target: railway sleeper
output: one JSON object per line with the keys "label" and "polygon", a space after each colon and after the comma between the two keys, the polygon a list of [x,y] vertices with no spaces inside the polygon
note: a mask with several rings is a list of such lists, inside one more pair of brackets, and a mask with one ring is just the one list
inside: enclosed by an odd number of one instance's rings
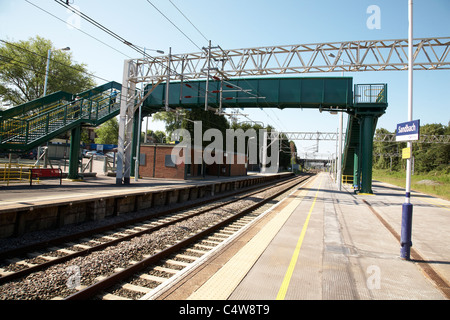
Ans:
{"label": "railway sleeper", "polygon": [[102,297],[103,300],[133,300],[133,299],[112,294],[107,294]]}
{"label": "railway sleeper", "polygon": [[215,248],[215,247],[205,245],[199,244],[195,244],[195,247],[198,248],[199,248],[205,251],[206,252]]}
{"label": "railway sleeper", "polygon": [[6,276],[10,274],[12,274],[15,272],[11,271],[5,271],[5,269],[1,268],[0,269],[0,277],[2,277]]}
{"label": "railway sleeper", "polygon": [[145,294],[151,291],[152,289],[136,285],[130,284],[131,283],[127,283],[123,285],[122,284],[122,288],[126,290],[132,291]]}
{"label": "railway sleeper", "polygon": [[203,255],[205,252],[205,251],[198,250],[190,248],[189,248],[187,249],[186,250],[186,251],[197,254]]}
{"label": "railway sleeper", "polygon": [[[216,234],[205,237],[199,244],[192,245],[192,248],[185,248],[185,254],[179,254],[172,257],[175,259],[181,259],[184,261],[194,261],[219,244],[239,230],[249,222],[253,220],[251,216],[250,218],[241,219],[226,227],[221,231],[216,230]],[[161,283],[158,281],[154,281],[155,277],[162,279],[162,283],[180,270],[161,267],[153,267],[154,273],[147,275],[153,278],[148,280]],[[121,238],[125,232],[134,233],[127,230],[120,229],[120,232],[105,232],[98,238],[94,239],[89,239],[88,242],[99,242],[104,241],[107,239],[115,240],[117,237]],[[131,290],[125,287],[122,289],[140,292],[144,294],[152,290],[141,286],[137,282],[135,286],[134,284],[130,287],[138,290]],[[166,217],[162,220],[154,221],[148,221],[152,226],[161,224],[165,221],[172,221],[183,214],[179,214],[172,217]],[[69,254],[75,253],[75,251],[62,248],[56,248],[58,252],[63,252]],[[174,265],[185,267],[191,263],[172,260],[175,261]],[[138,229],[148,229],[143,227],[143,225],[133,225],[134,228]],[[211,224],[200,229],[202,231],[215,224],[211,223]],[[113,271],[118,272],[124,270],[124,268],[117,268]],[[39,257],[43,253],[33,253]],[[131,265],[137,263],[136,261],[130,261]],[[207,251],[197,249],[200,247],[206,249]],[[75,243],[71,246],[76,250]],[[224,221],[228,219],[224,217]],[[192,256],[188,255],[192,252]],[[166,273],[168,277],[164,277]],[[141,289],[138,288],[144,288],[145,290]],[[167,262],[170,266],[170,262]]]}
{"label": "railway sleeper", "polygon": [[165,282],[168,279],[166,278],[160,277],[155,275],[147,274],[148,273],[140,275],[141,280],[142,279],[156,282],[161,283]]}
{"label": "railway sleeper", "polygon": [[225,236],[218,233],[216,233],[212,236],[208,237],[208,240],[216,241],[218,242],[222,242],[228,238],[228,236]]}
{"label": "railway sleeper", "polygon": [[154,270],[164,272],[170,274],[176,274],[179,270],[172,269],[158,266],[157,266],[152,269]]}
{"label": "railway sleeper", "polygon": [[41,255],[37,257],[48,261],[52,261],[58,259],[58,257],[51,256]]}
{"label": "railway sleeper", "polygon": [[209,238],[202,240],[202,242],[209,244],[214,244],[212,245],[216,246],[222,242],[223,242],[223,239],[218,240],[214,240],[209,237]]}
{"label": "railway sleeper", "polygon": [[73,246],[78,247],[82,249],[89,249],[93,247],[91,246],[81,244],[76,244]]}
{"label": "railway sleeper", "polygon": [[169,259],[170,260],[166,260],[166,263],[179,266],[185,267],[189,265],[190,265],[190,263]]}
{"label": "railway sleeper", "polygon": [[176,257],[174,258],[177,258],[183,260],[189,260],[193,262],[194,261],[198,259],[198,257],[184,254],[178,254],[174,256]]}
{"label": "railway sleeper", "polygon": [[14,258],[10,259],[6,259],[7,262],[11,264],[23,265],[24,266],[28,267],[32,267],[36,265],[37,264],[34,264],[30,263],[25,260],[17,258]]}

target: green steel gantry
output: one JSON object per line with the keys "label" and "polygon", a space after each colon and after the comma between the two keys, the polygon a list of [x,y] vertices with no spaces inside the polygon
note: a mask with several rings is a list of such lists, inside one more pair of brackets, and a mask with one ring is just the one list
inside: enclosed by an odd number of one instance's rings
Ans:
{"label": "green steel gantry", "polygon": [[[372,159],[373,139],[377,121],[387,108],[387,84],[357,84],[353,86],[353,79],[349,77],[340,77],[270,78],[264,77],[233,80],[227,80],[224,84],[220,81],[209,81],[207,90],[205,81],[186,81],[171,82],[168,98],[168,106],[173,109],[178,108],[203,108],[205,104],[205,93],[208,92],[208,105],[217,106],[221,105],[221,100],[225,107],[236,108],[313,108],[321,111],[340,112],[346,112],[349,116],[346,138],[342,160],[343,175],[353,175],[354,185],[361,193],[372,193]],[[160,111],[166,104],[166,84],[162,83],[155,88],[148,86],[146,92],[153,89],[144,102],[142,111],[144,115]]]}

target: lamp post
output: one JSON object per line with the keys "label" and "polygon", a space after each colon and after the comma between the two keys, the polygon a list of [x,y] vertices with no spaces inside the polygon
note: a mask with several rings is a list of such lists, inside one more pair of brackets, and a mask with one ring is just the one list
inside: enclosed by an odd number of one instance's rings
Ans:
{"label": "lamp post", "polygon": [[[48,79],[50,62],[51,58],[52,51],[50,48],[48,51],[47,60],[46,73],[45,78],[44,91],[43,96],[46,96],[47,90]],[[69,51],[70,49],[70,47],[66,47],[64,48],[53,50],[56,51]]]}

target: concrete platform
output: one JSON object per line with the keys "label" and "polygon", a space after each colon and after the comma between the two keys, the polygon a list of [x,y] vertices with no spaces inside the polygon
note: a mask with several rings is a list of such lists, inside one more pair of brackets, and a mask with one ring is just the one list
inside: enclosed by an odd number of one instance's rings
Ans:
{"label": "concrete platform", "polygon": [[342,300],[429,300],[444,300],[450,298],[450,202],[418,193],[412,193],[413,212],[413,244],[414,254],[411,261],[401,260],[399,239],[401,220],[401,205],[404,200],[404,190],[384,183],[374,181],[373,188],[375,195],[354,195],[352,190],[344,188],[340,192],[327,173],[322,173],[304,188],[292,194],[279,211],[275,214],[248,239],[241,241],[241,246],[225,259],[219,257],[177,289],[179,294],[166,295],[163,299],[216,300]]}

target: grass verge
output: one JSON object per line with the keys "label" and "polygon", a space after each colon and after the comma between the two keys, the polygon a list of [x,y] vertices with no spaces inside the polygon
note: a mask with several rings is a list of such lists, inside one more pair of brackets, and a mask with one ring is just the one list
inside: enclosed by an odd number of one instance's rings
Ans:
{"label": "grass verge", "polygon": [[[441,172],[431,172],[427,174],[416,174],[411,176],[411,188],[412,190],[435,196],[448,200],[450,200],[450,174]],[[405,188],[406,184],[406,172],[392,172],[385,170],[373,169],[373,179],[388,183]]]}

